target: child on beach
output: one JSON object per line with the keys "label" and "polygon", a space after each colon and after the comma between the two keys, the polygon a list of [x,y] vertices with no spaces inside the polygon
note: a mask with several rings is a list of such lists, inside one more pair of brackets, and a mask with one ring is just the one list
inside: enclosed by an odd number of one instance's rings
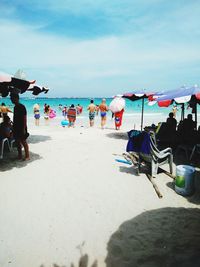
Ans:
{"label": "child on beach", "polygon": [[68,111],[67,106],[64,106],[63,111],[62,109],[62,114],[64,118],[64,120],[66,120],[67,114],[67,109]]}
{"label": "child on beach", "polygon": [[108,106],[106,104],[106,99],[102,99],[102,101],[100,105],[99,106],[100,113],[101,117],[101,128],[104,129],[106,122],[106,117],[108,109]]}

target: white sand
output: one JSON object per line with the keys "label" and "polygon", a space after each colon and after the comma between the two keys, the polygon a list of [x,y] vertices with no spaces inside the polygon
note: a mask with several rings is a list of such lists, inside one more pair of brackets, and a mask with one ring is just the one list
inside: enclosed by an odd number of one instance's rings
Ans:
{"label": "white sand", "polygon": [[[109,119],[107,129],[101,130],[96,122],[95,128],[88,128],[88,123],[79,119],[75,129],[61,128],[57,122],[52,122],[47,127],[41,119],[41,126],[37,127],[30,121],[29,130],[31,136],[29,140],[31,155],[31,162],[19,162],[12,159],[16,155],[16,151],[5,156],[5,160],[0,162],[0,267],[38,267],[42,264],[50,267],[54,262],[60,265],[70,266],[71,261],[77,264],[81,251],[76,247],[85,242],[82,249],[83,253],[88,253],[91,264],[96,258],[99,266],[119,267],[130,266],[152,266],[140,261],[138,265],[132,265],[129,258],[135,253],[130,251],[130,247],[124,252],[124,245],[123,234],[124,229],[119,231],[119,227],[144,212],[169,207],[174,208],[172,214],[174,219],[177,213],[177,225],[180,215],[180,211],[174,212],[178,208],[200,208],[192,198],[185,198],[178,195],[169,186],[173,179],[163,174],[159,174],[155,180],[164,197],[159,200],[151,184],[145,175],[135,176],[132,168],[125,164],[115,162],[114,153],[120,154],[124,152],[127,141],[124,137],[124,132],[133,128],[127,118],[121,131],[117,132],[113,129],[113,123]],[[166,234],[160,230],[163,220],[159,220],[159,212],[153,224],[155,229],[151,226],[150,231],[156,231],[159,227],[159,239],[162,244]],[[150,232],[145,228],[144,219],[142,223],[144,230],[144,234],[138,234],[137,238],[141,238],[140,243],[144,241],[143,250],[148,251],[148,240]],[[136,221],[131,227],[127,226],[126,231],[126,236],[132,233]],[[187,211],[181,210],[186,219],[193,218]],[[139,118],[135,118],[135,123],[139,123]],[[118,233],[117,238],[111,235]],[[152,118],[145,121],[151,123]],[[106,256],[108,258],[106,266],[105,260]],[[113,244],[117,247],[113,249]],[[162,266],[153,264],[153,266]]]}

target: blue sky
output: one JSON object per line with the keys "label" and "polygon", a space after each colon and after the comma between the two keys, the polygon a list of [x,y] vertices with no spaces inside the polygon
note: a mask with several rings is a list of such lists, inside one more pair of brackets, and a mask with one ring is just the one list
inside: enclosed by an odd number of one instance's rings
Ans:
{"label": "blue sky", "polygon": [[83,97],[92,96],[109,96],[137,89],[161,90],[177,88],[183,84],[187,85],[200,84],[200,21],[199,16],[200,0],[176,0],[172,1],[160,0],[56,0],[35,0],[31,1],[13,0],[0,0],[0,32],[1,48],[0,53],[1,71],[13,74],[19,69],[23,69],[26,73],[28,79],[36,79],[38,84],[50,87],[49,97],[79,96]]}

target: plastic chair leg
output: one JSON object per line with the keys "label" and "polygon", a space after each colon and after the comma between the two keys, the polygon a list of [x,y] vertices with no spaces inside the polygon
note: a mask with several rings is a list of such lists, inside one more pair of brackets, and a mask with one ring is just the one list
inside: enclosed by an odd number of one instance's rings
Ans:
{"label": "plastic chair leg", "polygon": [[3,157],[3,154],[4,150],[5,142],[7,142],[9,150],[10,150],[10,145],[9,147],[8,139],[6,138],[4,138],[1,143],[1,150],[0,159],[4,158]]}

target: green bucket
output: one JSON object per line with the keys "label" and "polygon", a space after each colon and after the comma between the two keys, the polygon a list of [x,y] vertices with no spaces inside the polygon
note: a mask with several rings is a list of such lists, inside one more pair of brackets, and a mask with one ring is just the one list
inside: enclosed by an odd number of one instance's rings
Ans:
{"label": "green bucket", "polygon": [[187,165],[178,165],[176,168],[176,172],[175,187],[175,191],[179,194],[184,196],[191,195],[193,194],[195,190],[194,187],[194,180],[195,168],[191,166]]}

